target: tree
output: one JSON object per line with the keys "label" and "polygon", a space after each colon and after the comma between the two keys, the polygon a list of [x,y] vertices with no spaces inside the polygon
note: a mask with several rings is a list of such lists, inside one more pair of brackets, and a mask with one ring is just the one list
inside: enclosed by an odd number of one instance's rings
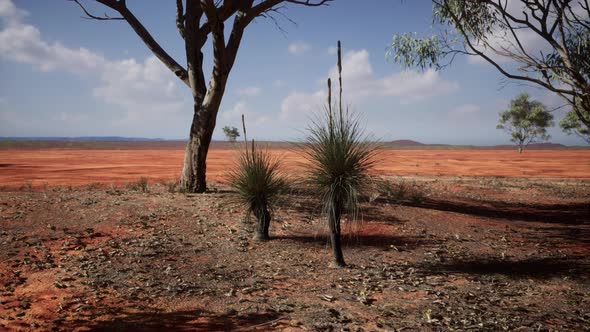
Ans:
{"label": "tree", "polygon": [[[126,0],[92,0],[118,12],[119,17],[93,15],[82,5],[81,0],[72,0],[80,6],[88,18],[100,20],[125,20],[144,43],[162,63],[172,71],[191,91],[193,98],[193,116],[181,174],[180,187],[187,192],[204,192],[206,188],[206,160],[219,108],[230,72],[235,62],[245,29],[256,17],[269,17],[283,9],[285,4],[291,4],[315,7],[324,5],[333,0],[239,0],[176,0],[176,26],[180,36],[184,41],[186,60],[186,68],[169,55],[160,45],[127,5]],[[210,36],[213,52],[213,69],[207,86],[203,69],[204,56],[202,50]],[[225,23],[233,20],[229,34],[226,36]]]}
{"label": "tree", "polygon": [[240,135],[238,130],[236,127],[232,127],[226,126],[222,128],[222,129],[225,135],[230,142],[235,142],[238,136],[239,137]]}
{"label": "tree", "polygon": [[331,80],[328,78],[328,102],[324,113],[308,128],[309,134],[304,145],[303,155],[309,161],[308,172],[308,180],[310,184],[320,196],[330,231],[330,242],[333,252],[333,266],[338,267],[345,266],[341,245],[341,218],[347,211],[353,221],[358,211],[358,196],[370,181],[368,172],[373,165],[375,149],[364,137],[358,119],[342,107],[341,50],[338,41],[338,67],[340,87],[340,93],[338,111],[333,111],[331,103]]}
{"label": "tree", "polygon": [[422,69],[433,67],[437,69],[441,69],[452,63],[457,54],[474,55],[488,62],[507,78],[542,87],[561,96],[572,109],[581,124],[590,128],[590,6],[587,0],[433,0],[434,24],[442,27],[440,33],[426,38],[417,38],[415,34],[395,34],[388,54],[396,61],[406,66],[416,66]]}
{"label": "tree", "polygon": [[546,140],[551,137],[547,134],[546,128],[554,125],[553,121],[553,116],[542,103],[533,100],[529,100],[529,94],[523,93],[518,96],[510,102],[509,108],[505,111],[500,113],[500,119],[496,129],[503,129],[512,136],[511,141],[517,145],[519,153],[522,153],[525,147],[531,143],[540,140]]}
{"label": "tree", "polygon": [[559,124],[565,133],[569,135],[575,134],[586,141],[586,142],[590,143],[590,130],[588,127],[584,127],[583,123],[579,119],[575,111],[572,110],[567,113],[565,117],[561,120]]}

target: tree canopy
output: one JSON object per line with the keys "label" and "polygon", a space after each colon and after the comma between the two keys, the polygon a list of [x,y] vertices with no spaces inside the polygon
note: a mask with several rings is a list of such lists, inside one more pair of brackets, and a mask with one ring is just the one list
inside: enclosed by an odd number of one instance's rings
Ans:
{"label": "tree canopy", "polygon": [[393,60],[408,67],[429,68],[441,69],[451,64],[457,55],[469,55],[476,56],[492,65],[507,78],[542,87],[561,96],[572,109],[580,124],[590,128],[590,6],[587,0],[433,0],[433,25],[439,29],[434,35],[421,37],[414,33],[404,33],[394,35],[388,54]]}
{"label": "tree canopy", "polygon": [[232,127],[226,126],[222,128],[224,134],[230,142],[235,142],[238,136],[239,137],[240,135],[239,131],[236,127]]}
{"label": "tree canopy", "polygon": [[551,137],[547,133],[547,127],[553,126],[553,115],[547,111],[547,107],[538,101],[530,100],[528,94],[524,93],[518,96],[510,102],[509,108],[505,111],[500,113],[500,120],[496,128],[506,130],[511,136],[511,141],[517,145],[520,153],[531,143],[542,140],[547,140]]}

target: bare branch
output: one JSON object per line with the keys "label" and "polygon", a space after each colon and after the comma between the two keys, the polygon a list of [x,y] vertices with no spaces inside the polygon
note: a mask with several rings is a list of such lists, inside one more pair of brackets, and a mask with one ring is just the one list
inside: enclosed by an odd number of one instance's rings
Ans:
{"label": "bare branch", "polygon": [[124,20],[124,18],[122,17],[110,17],[105,13],[102,17],[91,14],[78,0],[68,0],[75,3],[82,9],[82,10],[87,17],[86,18],[97,20],[105,21],[108,20]]}

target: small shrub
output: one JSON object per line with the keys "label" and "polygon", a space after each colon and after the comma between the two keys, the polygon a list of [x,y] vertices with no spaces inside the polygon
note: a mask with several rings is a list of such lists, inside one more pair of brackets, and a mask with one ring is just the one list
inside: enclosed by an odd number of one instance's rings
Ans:
{"label": "small shrub", "polygon": [[148,182],[147,178],[142,176],[136,181],[128,184],[127,187],[129,190],[138,191],[145,193],[149,192]]}
{"label": "small shrub", "polygon": [[33,186],[31,181],[27,181],[18,189],[21,191],[33,191]]}
{"label": "small shrub", "polygon": [[176,181],[172,181],[170,182],[166,182],[165,185],[169,193],[175,193],[177,192],[178,182]]}
{"label": "small shrub", "polygon": [[418,186],[415,182],[409,183],[402,179],[396,183],[391,181],[385,180],[378,181],[376,189],[379,195],[398,203],[409,202],[415,203],[419,203],[423,202],[425,197],[423,192]]}
{"label": "small shrub", "polygon": [[[254,240],[268,240],[271,217],[270,211],[273,204],[280,194],[287,189],[287,183],[285,178],[279,172],[280,163],[278,159],[271,156],[268,151],[262,150],[256,147],[254,140],[252,140],[250,150],[246,142],[243,150],[240,151],[240,155],[237,163],[227,176],[230,184],[238,193],[238,197],[241,202],[246,208],[248,217],[253,213],[257,220],[257,225]],[[245,124],[244,126],[244,136],[246,140]]]}
{"label": "small shrub", "polygon": [[87,190],[92,191],[90,190],[95,190],[101,188],[102,185],[100,183],[94,182],[93,183],[89,183],[86,187]]}

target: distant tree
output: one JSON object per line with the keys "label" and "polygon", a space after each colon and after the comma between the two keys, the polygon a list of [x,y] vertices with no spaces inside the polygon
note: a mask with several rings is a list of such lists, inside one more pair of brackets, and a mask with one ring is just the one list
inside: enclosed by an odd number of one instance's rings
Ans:
{"label": "distant tree", "polygon": [[551,137],[547,133],[547,127],[554,126],[553,116],[542,103],[533,100],[529,100],[529,94],[523,93],[518,96],[510,102],[509,108],[505,111],[500,113],[500,119],[496,129],[503,129],[512,136],[511,141],[517,145],[519,153],[523,152],[526,146],[533,142],[541,140],[547,140]]}
{"label": "distant tree", "polygon": [[557,94],[563,98],[577,117],[580,127],[587,131],[590,126],[590,2],[586,0],[433,0],[433,20],[436,27],[441,27],[440,33],[421,39],[414,34],[404,33],[395,35],[388,54],[397,62],[407,66],[415,66],[423,69],[433,67],[438,70],[447,66],[460,54],[476,56],[489,63],[507,78],[529,84],[534,84]]}
{"label": "distant tree", "polygon": [[[88,18],[103,21],[125,21],[154,55],[190,89],[193,99],[193,114],[180,181],[181,189],[187,192],[206,192],[206,160],[219,109],[230,73],[235,63],[245,30],[257,17],[269,17],[275,21],[274,14],[282,14],[287,5],[298,5],[312,7],[322,6],[333,0],[186,0],[166,1],[176,8],[176,18],[171,18],[168,22],[175,24],[183,43],[186,59],[186,67],[178,62],[161,46],[128,5],[131,1],[121,0],[94,0],[90,2],[101,4],[116,12],[118,16],[107,15],[99,16],[90,13],[84,6],[84,0],[70,0],[80,6]],[[207,85],[204,70],[204,49],[209,39],[211,43],[213,68]],[[138,6],[148,7],[152,5],[144,1],[132,1]]]}
{"label": "distant tree", "polygon": [[561,120],[559,124],[565,133],[569,135],[575,134],[586,141],[586,142],[590,143],[590,129],[587,127],[585,127],[578,117],[575,111],[573,110],[567,113],[565,117]]}
{"label": "distant tree", "polygon": [[238,130],[236,127],[232,127],[226,126],[222,128],[222,129],[229,142],[235,142],[238,136],[239,137],[240,135]]}

